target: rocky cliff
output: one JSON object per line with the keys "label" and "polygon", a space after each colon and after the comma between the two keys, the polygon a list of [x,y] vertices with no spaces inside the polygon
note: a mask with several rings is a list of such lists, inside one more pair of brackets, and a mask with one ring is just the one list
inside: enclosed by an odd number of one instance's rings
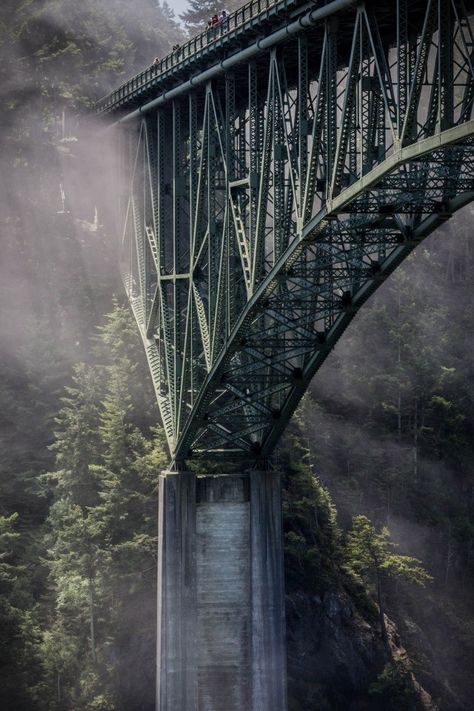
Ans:
{"label": "rocky cliff", "polygon": [[394,709],[401,711],[435,711],[436,707],[427,693],[418,683],[411,671],[411,665],[393,623],[388,619],[389,647],[385,645],[372,620],[365,619],[347,593],[341,590],[319,595],[309,595],[305,593],[293,593],[287,597],[289,711],[376,711]]}

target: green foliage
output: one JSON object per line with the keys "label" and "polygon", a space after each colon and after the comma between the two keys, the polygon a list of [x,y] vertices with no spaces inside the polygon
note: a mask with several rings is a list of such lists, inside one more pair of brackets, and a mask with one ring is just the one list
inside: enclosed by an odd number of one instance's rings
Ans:
{"label": "green foliage", "polygon": [[95,369],[88,367],[84,363],[75,367],[72,380],[73,384],[65,388],[66,396],[61,399],[62,407],[55,421],[56,426],[55,440],[50,449],[55,452],[57,469],[50,477],[64,501],[71,501],[83,506],[92,505],[97,498],[97,483],[90,469],[90,462],[99,445],[100,440],[98,431],[99,423],[99,376]]}
{"label": "green foliage", "polygon": [[283,508],[285,539],[285,553],[287,584],[287,591],[302,590],[312,593],[324,593],[337,583],[339,574],[340,552],[340,532],[337,524],[335,507],[328,492],[313,473],[308,450],[304,445],[304,440],[298,430],[293,430],[285,438],[280,455],[280,463],[283,473]]}
{"label": "green foliage", "polygon": [[0,628],[2,632],[0,640],[0,668],[2,672],[2,684],[0,688],[0,701],[3,708],[9,708],[21,711],[27,711],[36,700],[34,687],[39,677],[38,655],[39,651],[39,632],[33,609],[33,604],[28,586],[25,580],[25,568],[19,561],[17,548],[22,536],[17,530],[20,515],[15,513],[9,516],[0,516]]}
{"label": "green foliage", "polygon": [[[474,254],[471,248],[473,208],[467,208],[417,249],[364,306],[324,366],[302,408],[312,459],[323,481],[329,485],[343,528],[350,528],[353,515],[363,512],[379,526],[387,525],[407,552],[428,562],[435,583],[426,591],[383,573],[383,596],[388,615],[396,622],[404,643],[410,644],[420,665],[417,674],[446,708],[454,708],[452,689],[468,707],[474,691],[470,669],[474,662],[474,646],[463,633],[473,617],[472,588],[474,577],[474,492],[472,442],[474,402],[472,357],[473,309],[472,271]],[[462,658],[462,664],[452,662]]]}
{"label": "green foliage", "polygon": [[[127,624],[140,630],[144,619],[129,621],[135,606],[148,616],[144,637],[148,635],[154,613],[143,604],[142,596],[153,600],[153,572],[155,568],[156,519],[153,491],[163,456],[161,429],[149,433],[149,425],[158,421],[151,384],[146,380],[142,349],[127,311],[116,306],[101,334],[96,352],[92,352],[89,334],[98,315],[108,307],[116,265],[111,266],[103,228],[84,239],[82,211],[93,211],[94,187],[85,189],[95,171],[85,135],[93,101],[170,49],[183,35],[169,8],[148,0],[133,3],[61,0],[16,3],[7,0],[0,5],[0,74],[5,91],[1,107],[0,166],[6,180],[0,206],[1,247],[0,282],[2,342],[0,346],[0,515],[15,523],[15,536],[0,563],[9,568],[0,603],[1,643],[0,707],[13,710],[111,708],[117,696],[125,709],[134,692],[140,700],[141,689],[122,692],[125,660],[135,656],[138,668],[144,656],[126,652]],[[59,182],[64,185],[68,201],[65,213],[59,199]],[[146,640],[147,654],[152,660],[152,638]],[[82,359],[87,362],[72,369],[71,364]],[[101,155],[101,195],[104,186]],[[87,179],[79,172],[87,165]],[[152,680],[143,686],[153,690]],[[122,385],[127,374],[128,389]]]}
{"label": "green foliage", "polygon": [[370,585],[376,594],[379,611],[380,630],[382,637],[388,648],[389,644],[384,611],[383,579],[385,575],[393,577],[402,577],[410,582],[422,585],[433,579],[422,566],[419,560],[410,556],[393,553],[396,544],[391,541],[388,529],[385,527],[379,532],[366,516],[358,515],[353,518],[352,528],[347,535],[345,545],[345,551],[346,567],[349,573],[356,576],[360,582]]}
{"label": "green foliage", "polygon": [[[158,474],[166,462],[162,429],[156,427],[145,434],[135,423],[145,420],[143,413],[150,405],[142,385],[135,392],[138,351],[130,314],[117,303],[100,329],[95,348],[97,366],[79,365],[58,417],[55,441],[52,447],[56,454],[57,469],[47,477],[55,488],[55,499],[50,510],[47,542],[52,600],[51,618],[43,640],[44,668],[49,689],[56,689],[55,697],[50,698],[51,709],[129,709],[133,697],[153,694],[153,684],[143,687],[139,666],[153,674],[154,650],[149,632],[150,618],[154,606],[152,589],[156,567],[156,507],[154,496]],[[145,640],[141,658],[131,659],[126,644],[130,628],[134,629],[134,638]],[[137,612],[147,614],[138,621]]]}
{"label": "green foliage", "polygon": [[70,0],[51,0],[46,3],[5,3],[10,9],[10,16],[0,40],[0,51],[13,61],[21,54],[22,60],[15,73],[22,72],[27,85],[27,73],[32,71],[39,82],[37,89],[46,113],[57,108],[52,102],[80,108],[107,92],[120,81],[120,77],[130,76],[147,66],[156,54],[165,54],[174,43],[181,40],[182,34],[169,7],[149,0],[140,0],[132,5],[116,0],[106,3],[95,0],[85,0],[80,5]]}
{"label": "green foliage", "polygon": [[369,686],[369,695],[375,699],[388,711],[421,711],[425,708],[420,699],[419,691],[415,687],[410,663],[405,657],[401,657],[388,663],[378,677],[376,681]]}
{"label": "green foliage", "polygon": [[390,540],[390,534],[387,528],[383,527],[380,532],[376,531],[375,527],[366,516],[358,515],[353,518],[352,528],[347,535],[345,549],[348,569],[357,575],[369,578],[383,572],[394,577],[400,576],[415,584],[422,585],[432,580],[432,576],[427,573],[419,560],[413,557],[394,553],[395,543]]}
{"label": "green foliage", "polygon": [[[153,700],[126,679],[139,679],[143,688],[153,689],[155,522],[154,490],[157,473],[165,464],[163,430],[149,426],[158,419],[139,341],[127,310],[116,305],[106,318],[93,353],[88,336],[96,317],[107,308],[113,267],[106,247],[86,241],[74,214],[59,214],[58,184],[67,174],[73,187],[85,182],[72,165],[86,162],[89,177],[94,172],[77,116],[96,99],[184,39],[167,4],[153,1],[50,0],[43,2],[5,0],[0,5],[0,74],[5,96],[0,108],[2,189],[2,258],[0,267],[1,327],[0,404],[0,707],[17,711],[153,707]],[[470,596],[474,572],[474,513],[472,490],[473,373],[470,343],[473,326],[471,229],[467,217],[456,235],[457,252],[446,231],[393,275],[381,294],[367,304],[317,380],[318,402],[308,399],[282,453],[288,588],[321,593],[341,581],[362,599],[365,584],[374,585],[370,557],[361,552],[363,530],[347,564],[359,579],[342,577],[341,539],[330,497],[313,472],[313,466],[329,484],[345,523],[354,511],[369,510],[373,520],[409,519],[434,537],[429,559],[438,582],[432,595],[453,591],[456,582]],[[398,556],[383,534],[361,525],[370,540],[382,535],[381,575],[424,577],[416,559]],[[449,648],[435,618],[439,609],[459,629],[469,628],[473,612],[456,602],[431,604],[429,628],[442,638],[437,653]],[[373,691],[385,709],[396,696],[401,674],[390,666]],[[204,30],[209,15],[223,7],[192,0],[185,24],[192,30]],[[466,633],[461,654],[469,677],[471,641]],[[86,360],[70,376],[71,363]]]}
{"label": "green foliage", "polygon": [[224,8],[229,13],[243,4],[240,0],[231,0],[225,6],[217,0],[188,0],[188,8],[185,12],[181,13],[180,17],[192,35],[202,32],[206,29],[208,21],[214,14],[220,14]]}

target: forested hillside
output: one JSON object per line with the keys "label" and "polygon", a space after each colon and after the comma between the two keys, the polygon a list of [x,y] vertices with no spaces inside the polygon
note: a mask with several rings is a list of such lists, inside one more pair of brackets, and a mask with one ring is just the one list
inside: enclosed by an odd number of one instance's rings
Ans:
{"label": "forested hillside", "polygon": [[389,610],[418,664],[418,676],[447,709],[470,708],[474,693],[473,678],[469,669],[474,656],[473,634],[474,530],[474,402],[473,375],[474,293],[472,277],[474,262],[472,245],[474,214],[469,207],[420,246],[403,267],[398,269],[357,317],[314,382],[302,409],[313,465],[337,502],[340,520],[346,526],[352,514],[365,513],[379,525],[387,525],[403,551],[422,558],[435,579],[425,592],[398,584],[387,589]]}
{"label": "forested hillside", "polygon": [[[107,427],[124,427],[123,438],[132,441],[127,457],[144,458],[135,496],[146,488],[146,466],[160,469],[159,451],[151,453],[153,434],[145,445],[131,425],[128,431],[117,412],[112,414],[114,397],[126,413],[131,407],[116,374],[105,375],[109,366],[97,356],[94,329],[112,307],[112,293],[118,287],[112,238],[103,227],[101,208],[108,194],[106,156],[98,150],[100,127],[90,121],[94,101],[182,38],[168,6],[145,0],[136,3],[58,0],[39,2],[6,0],[0,6],[0,128],[0,220],[1,242],[0,279],[0,549],[0,707],[9,711],[63,708],[110,708],[110,684],[98,685],[96,664],[113,666],[118,680],[125,655],[129,666],[132,655],[118,649],[123,642],[116,641],[113,661],[92,651],[91,634],[101,643],[102,608],[112,616],[121,604],[118,589],[108,588],[110,597],[103,599],[96,565],[96,537],[103,535],[104,521],[81,520],[81,506],[99,504],[99,492],[89,463],[105,468],[103,478],[117,475],[104,448],[96,458],[95,444],[105,445]],[[136,532],[130,527],[130,540],[143,536],[143,545],[131,542],[130,555],[116,551],[129,540],[108,526],[109,541],[100,562],[118,555],[131,561],[136,548],[147,558],[146,530]],[[153,574],[139,561],[132,584],[135,602]],[[147,504],[134,517],[152,521],[155,504],[151,488],[146,490]],[[119,345],[104,342],[103,350],[114,354]],[[148,382],[137,377],[136,398]],[[100,500],[105,510],[119,504],[106,498]],[[143,406],[136,424],[145,427]],[[118,445],[110,434],[109,445],[116,453]],[[153,679],[144,692],[153,697]],[[130,585],[125,573],[120,586]],[[84,655],[84,639],[91,654]],[[134,383],[127,379],[128,393]],[[156,422],[156,412],[147,422]]]}
{"label": "forested hillside", "polygon": [[[115,264],[114,231],[107,212],[112,192],[100,126],[91,120],[93,101],[185,37],[167,4],[153,1],[4,0],[0,7],[0,182],[0,630],[0,707],[9,711],[151,711],[154,707],[154,663],[157,476],[168,460],[139,338],[123,298]],[[471,709],[474,611],[472,604],[474,553],[474,429],[472,345],[474,329],[471,234],[473,218],[468,208],[439,233],[430,238],[365,306],[320,372],[275,457],[284,482],[290,709],[296,711],[429,708],[431,703],[413,679],[412,670],[443,711]],[[193,0],[189,8],[207,17],[209,3]]]}

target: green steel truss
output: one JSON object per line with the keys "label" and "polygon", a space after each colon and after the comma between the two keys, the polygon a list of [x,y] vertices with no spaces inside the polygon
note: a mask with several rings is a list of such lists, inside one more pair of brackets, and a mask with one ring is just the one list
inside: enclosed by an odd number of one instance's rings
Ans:
{"label": "green steel truss", "polygon": [[362,304],[415,246],[458,209],[474,199],[474,43],[471,7],[461,0],[389,0],[356,4],[341,0],[326,5],[319,21],[300,22],[299,31],[280,35],[264,49],[234,54],[229,70],[224,65],[209,79],[152,105],[121,124],[118,133],[128,193],[123,200],[124,227],[121,244],[121,266],[126,290],[142,336],[172,456],[177,463],[193,456],[223,456],[227,459],[268,457],[312,378]]}

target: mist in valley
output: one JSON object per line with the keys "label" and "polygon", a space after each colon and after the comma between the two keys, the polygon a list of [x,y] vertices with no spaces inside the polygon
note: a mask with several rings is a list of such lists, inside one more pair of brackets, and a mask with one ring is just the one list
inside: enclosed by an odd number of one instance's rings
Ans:
{"label": "mist in valley", "polygon": [[313,468],[334,498],[342,526],[349,527],[353,515],[365,514],[379,527],[387,526],[400,552],[420,558],[435,579],[422,590],[399,582],[390,584],[387,594],[389,613],[398,625],[404,643],[419,664],[418,676],[444,709],[468,709],[474,691],[468,668],[472,662],[474,650],[471,640],[472,596],[472,525],[474,520],[473,391],[473,264],[472,235],[474,215],[469,205],[421,244],[360,311],[314,379],[302,406],[302,417],[307,426],[307,442]]}
{"label": "mist in valley", "polygon": [[[125,302],[116,261],[117,224],[116,219],[117,174],[114,135],[94,115],[93,102],[182,40],[183,32],[166,6],[144,1],[137,3],[60,0],[20,4],[7,0],[0,10],[0,244],[0,403],[0,517],[20,512],[12,565],[29,570],[18,597],[18,629],[27,629],[29,610],[37,607],[40,596],[47,600],[31,630],[31,639],[49,653],[48,682],[56,687],[46,692],[41,675],[45,663],[29,657],[28,644],[13,648],[6,663],[4,691],[7,705],[17,698],[15,709],[64,709],[64,675],[73,665],[64,642],[62,659],[54,657],[55,636],[48,648],[41,630],[45,619],[54,619],[56,627],[73,623],[63,613],[72,600],[83,613],[80,633],[89,640],[91,616],[90,587],[65,588],[59,602],[48,596],[52,583],[42,566],[46,553],[35,531],[45,525],[54,496],[45,479],[47,472],[67,470],[67,464],[55,464],[54,433],[65,390],[74,384],[73,369],[79,363],[93,364],[97,328],[114,306],[113,295]],[[403,552],[421,558],[435,579],[426,590],[412,590],[400,583],[387,591],[389,609],[421,670],[422,680],[447,711],[466,709],[474,692],[468,671],[474,655],[470,634],[474,618],[470,597],[474,559],[474,453],[471,445],[474,426],[474,351],[472,211],[467,207],[422,244],[359,313],[315,379],[301,410],[312,469],[336,500],[341,528],[349,528],[352,515],[366,513],[378,526],[387,525]],[[138,709],[153,709],[154,594],[154,558],[150,552],[150,567],[138,567],[142,586],[126,611],[128,624],[106,662],[124,671],[130,658],[137,677],[121,679],[123,700],[135,699]],[[138,397],[146,399],[145,414],[138,413],[148,427],[153,423],[152,389],[141,358],[145,395],[136,384],[123,396],[132,410]],[[148,473],[143,492],[152,491],[152,469],[160,467],[159,455],[142,444],[133,466]],[[108,380],[90,407],[91,423],[99,410],[112,386]],[[15,697],[18,680],[35,690],[36,697]],[[154,503],[135,504],[151,520]],[[135,586],[123,561],[130,546],[119,553],[131,589]],[[102,349],[114,353],[111,334]],[[113,606],[115,601],[104,597],[102,611]],[[137,384],[141,377],[134,366],[132,381]],[[97,579],[97,597],[106,582]],[[105,695],[101,709],[112,708]],[[105,355],[102,371],[112,367]],[[69,408],[79,412],[78,397]],[[92,674],[81,684],[96,683]]]}

